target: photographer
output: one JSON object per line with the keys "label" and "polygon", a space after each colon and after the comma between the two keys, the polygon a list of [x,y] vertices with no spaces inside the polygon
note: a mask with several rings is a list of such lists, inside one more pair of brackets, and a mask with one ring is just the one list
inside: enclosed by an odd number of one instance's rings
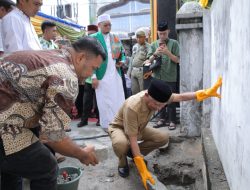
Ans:
{"label": "photographer", "polygon": [[[159,39],[153,42],[152,42],[150,50],[147,55],[150,63],[156,60],[153,71],[153,77],[159,79],[163,81],[170,86],[171,90],[175,93],[177,91],[176,87],[177,79],[177,64],[179,64],[179,45],[177,41],[169,38],[168,36],[170,31],[168,27],[168,23],[165,22],[158,24],[158,31],[157,31]],[[173,104],[168,105],[168,115],[166,115],[166,107],[161,112],[160,119],[154,127],[157,128],[167,125],[167,117],[169,121],[168,126],[170,130],[174,130],[176,127],[176,107],[175,103],[171,103]]]}

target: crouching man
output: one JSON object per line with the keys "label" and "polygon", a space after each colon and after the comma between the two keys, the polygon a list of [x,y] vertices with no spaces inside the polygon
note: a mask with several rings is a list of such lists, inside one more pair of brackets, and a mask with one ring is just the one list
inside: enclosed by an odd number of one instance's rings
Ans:
{"label": "crouching man", "polygon": [[[127,161],[127,156],[132,157],[141,176],[144,187],[147,189],[147,179],[154,185],[154,180],[148,170],[143,157],[150,153],[152,151],[162,146],[166,145],[169,141],[169,134],[167,133],[151,127],[145,127],[156,110],[161,110],[165,106],[173,102],[178,102],[192,100],[202,101],[203,100],[210,97],[220,97],[216,90],[222,85],[221,77],[212,88],[206,90],[202,90],[195,92],[190,92],[179,94],[172,93],[171,88],[164,82],[160,80],[154,79],[151,83],[148,89],[128,98],[123,104],[115,118],[109,127],[109,133],[114,151],[119,160],[118,168],[118,172],[121,177],[127,177],[129,174],[129,169]],[[143,142],[138,144],[138,140]]]}

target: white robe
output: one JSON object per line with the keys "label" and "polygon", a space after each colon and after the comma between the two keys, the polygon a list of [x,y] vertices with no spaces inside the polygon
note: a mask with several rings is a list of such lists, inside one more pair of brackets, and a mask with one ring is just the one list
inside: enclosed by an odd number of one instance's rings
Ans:
{"label": "white robe", "polygon": [[4,52],[9,53],[17,51],[28,50],[40,50],[42,49],[37,35],[31,22],[29,17],[25,15],[22,11],[17,8],[15,8],[9,13],[3,17],[2,22],[2,36]]}
{"label": "white robe", "polygon": [[1,27],[2,23],[1,25],[2,20],[0,20],[0,52],[3,51],[4,51],[3,47],[2,38],[2,34],[1,36],[2,32],[2,25]]}
{"label": "white robe", "polygon": [[125,100],[124,91],[121,77],[117,71],[115,64],[115,60],[112,59],[112,55],[110,43],[110,35],[108,34],[109,35],[104,35],[105,42],[107,47],[108,55],[108,59],[107,68],[103,78],[99,82],[99,84],[96,90],[96,95],[100,118],[100,125],[104,128],[108,128],[110,122],[112,121]]}

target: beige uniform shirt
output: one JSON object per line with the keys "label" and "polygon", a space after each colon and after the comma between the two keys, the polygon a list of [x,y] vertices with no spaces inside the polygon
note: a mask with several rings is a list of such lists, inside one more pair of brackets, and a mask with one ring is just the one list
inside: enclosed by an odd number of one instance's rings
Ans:
{"label": "beige uniform shirt", "polygon": [[132,67],[142,67],[144,62],[147,58],[147,53],[149,52],[150,48],[150,44],[148,44],[147,42],[143,45],[138,44],[138,43],[133,46],[132,59]]}
{"label": "beige uniform shirt", "polygon": [[114,120],[110,125],[110,129],[111,131],[116,129],[117,128],[122,129],[124,130],[126,135],[131,136],[138,136],[138,139],[142,138],[141,137],[141,133],[148,123],[150,119],[154,112],[148,108],[143,98],[144,95],[146,91],[143,91],[139,93],[128,98],[120,109]]}

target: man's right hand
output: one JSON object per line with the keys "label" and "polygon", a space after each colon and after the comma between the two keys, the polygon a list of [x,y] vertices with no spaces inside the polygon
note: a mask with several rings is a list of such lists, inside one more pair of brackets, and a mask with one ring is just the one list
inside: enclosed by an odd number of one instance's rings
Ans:
{"label": "man's right hand", "polygon": [[94,165],[98,164],[98,160],[96,157],[95,150],[94,146],[89,145],[83,148],[78,145],[71,140],[68,136],[67,136],[62,139],[57,141],[49,141],[48,138],[43,137],[47,140],[46,144],[48,144],[54,151],[59,153],[65,156],[72,157],[77,159],[82,163],[86,165]]}
{"label": "man's right hand", "polygon": [[92,88],[97,89],[97,88],[99,84],[99,82],[97,78],[93,78],[92,81]]}
{"label": "man's right hand", "polygon": [[159,56],[163,53],[162,52],[163,47],[159,46],[161,47],[158,47],[154,53],[154,55]]}
{"label": "man's right hand", "polygon": [[144,160],[143,157],[139,156],[135,156],[137,157],[133,157],[135,158],[133,159],[138,170],[141,177],[141,179],[146,190],[148,190],[147,183],[148,180],[152,185],[155,185],[155,181],[151,174],[148,170]]}
{"label": "man's right hand", "polygon": [[97,163],[98,165],[98,159],[96,157],[95,150],[94,146],[88,145],[86,147],[82,148],[82,150],[79,155],[78,158],[80,162],[88,166],[89,164],[95,166]]}

